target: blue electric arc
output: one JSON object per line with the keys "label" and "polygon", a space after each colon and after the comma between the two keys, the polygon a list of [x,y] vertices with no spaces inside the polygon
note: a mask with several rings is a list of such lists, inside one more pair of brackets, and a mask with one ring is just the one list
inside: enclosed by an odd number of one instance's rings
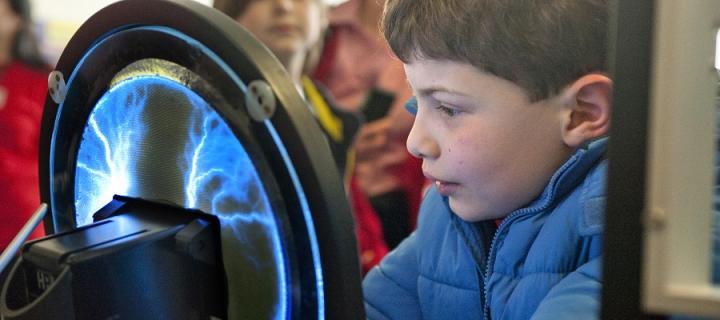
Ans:
{"label": "blue electric arc", "polygon": [[[220,220],[223,259],[228,278],[229,301],[257,301],[260,305],[254,305],[253,316],[277,319],[289,315],[287,263],[281,240],[280,231],[265,189],[251,159],[239,140],[225,121],[202,97],[175,79],[157,75],[141,75],[127,78],[113,85],[100,99],[89,116],[78,151],[75,179],[75,197],[76,219],[78,226],[92,223],[92,214],[112,200],[114,194],[168,201],[184,207],[198,209],[217,216]],[[228,310],[229,316],[244,317],[246,310],[233,309],[232,302]],[[258,290],[247,290],[250,284]],[[257,314],[258,310],[264,310],[265,314]]]}

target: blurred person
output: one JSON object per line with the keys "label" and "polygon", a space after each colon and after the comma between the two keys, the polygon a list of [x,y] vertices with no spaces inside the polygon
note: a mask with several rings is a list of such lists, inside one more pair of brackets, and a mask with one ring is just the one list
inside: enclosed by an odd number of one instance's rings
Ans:
{"label": "blurred person", "polygon": [[[42,60],[34,37],[31,32],[30,6],[27,0],[0,0],[0,176],[3,180],[0,184],[0,249],[4,250],[40,204],[38,168],[39,137],[43,105],[47,90],[47,67]],[[32,233],[31,238],[42,236],[43,230],[39,228]]]}
{"label": "blurred person", "polygon": [[360,124],[360,119],[357,115],[337,109],[333,100],[322,87],[313,82],[306,74],[307,66],[313,64],[317,59],[317,51],[321,42],[321,35],[326,25],[326,9],[322,0],[216,0],[213,6],[236,20],[268,48],[278,59],[288,72],[292,81],[309,103],[310,108],[328,138],[333,155],[340,170],[344,170],[348,149]]}
{"label": "blurred person", "polygon": [[[337,107],[331,95],[324,87],[307,76],[308,70],[312,70],[318,62],[324,31],[327,27],[327,7],[322,0],[215,0],[214,7],[234,19],[268,47],[283,65],[300,93],[305,97],[312,112],[317,119],[326,136],[340,173],[353,168],[350,148],[361,122],[361,116],[355,112],[343,111]],[[352,181],[346,181],[350,201],[355,222],[356,234],[359,240],[360,259],[365,273],[389,251],[382,238],[380,223],[375,215],[361,214],[367,212],[371,205]]]}
{"label": "blurred person", "polygon": [[402,63],[393,56],[380,32],[379,23],[382,14],[384,0],[349,0],[332,9],[329,16],[329,26],[322,55],[313,76],[327,87],[336,98],[340,107],[349,111],[379,107],[367,104],[371,93],[378,90],[394,94],[394,100],[386,116],[380,120],[369,122],[362,127],[355,145],[356,155],[356,165],[353,179],[373,206],[366,207],[382,221],[384,240],[390,248],[394,247],[413,230],[425,181],[419,161],[406,152],[405,143],[414,119],[404,110],[404,105],[411,95],[411,91],[406,81]]}

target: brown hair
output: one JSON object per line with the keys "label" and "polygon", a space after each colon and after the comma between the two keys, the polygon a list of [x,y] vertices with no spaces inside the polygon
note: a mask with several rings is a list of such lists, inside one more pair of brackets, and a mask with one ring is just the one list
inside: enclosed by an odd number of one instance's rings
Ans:
{"label": "brown hair", "polygon": [[581,76],[588,73],[606,71],[608,8],[607,0],[387,0],[383,22],[383,30],[386,38],[395,54],[406,64],[414,58],[461,61],[470,64],[481,70],[513,82],[525,89],[531,100],[536,101],[552,96]]}

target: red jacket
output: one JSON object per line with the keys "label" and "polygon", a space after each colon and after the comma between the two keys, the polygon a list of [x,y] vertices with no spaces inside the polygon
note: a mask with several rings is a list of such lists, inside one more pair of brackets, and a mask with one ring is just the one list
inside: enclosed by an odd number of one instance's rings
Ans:
{"label": "red jacket", "polygon": [[[4,250],[16,234],[30,217],[40,204],[38,169],[38,150],[41,120],[43,107],[47,91],[47,75],[43,73],[30,68],[18,62],[14,62],[0,71],[0,210],[0,250]],[[43,235],[41,226],[30,236],[34,238]]]}
{"label": "red jacket", "polygon": [[378,264],[389,251],[383,237],[383,232],[381,223],[368,199],[360,189],[353,176],[350,181],[349,192],[349,198],[355,223],[355,231],[358,242],[359,257],[361,265],[362,274],[364,275],[374,266]]}
{"label": "red jacket", "polygon": [[[389,251],[383,235],[382,225],[374,209],[366,196],[358,185],[354,176],[353,176],[350,182],[349,191],[349,198],[355,223],[356,234],[358,241],[361,265],[363,275],[367,273],[373,267],[378,264]],[[415,228],[417,217],[422,196],[422,191],[426,181],[422,176],[418,176],[416,172],[420,171],[422,163],[417,158],[408,158],[404,165],[398,168],[396,174],[402,178],[403,184],[403,189],[406,193],[408,202],[410,225]]]}

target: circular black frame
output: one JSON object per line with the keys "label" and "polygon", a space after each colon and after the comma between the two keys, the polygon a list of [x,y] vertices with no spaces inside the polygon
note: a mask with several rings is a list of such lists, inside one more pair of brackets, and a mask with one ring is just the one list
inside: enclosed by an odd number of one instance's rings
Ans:
{"label": "circular black frame", "polygon": [[[186,67],[206,79],[222,80],[225,73],[207,60],[206,56],[179,41],[171,41],[145,29],[141,32],[131,32],[134,28],[155,26],[175,30],[199,42],[219,57],[245,83],[260,79],[266,81],[273,88],[279,107],[269,120],[276,132],[270,132],[263,123],[249,120],[244,114],[244,102],[236,92],[239,88],[216,87],[228,101],[231,110],[217,110],[235,128],[237,135],[246,141],[254,135],[260,150],[247,150],[254,157],[264,158],[268,165],[257,171],[262,175],[272,175],[280,192],[274,199],[269,195],[274,206],[284,207],[291,230],[287,230],[297,254],[297,265],[291,267],[299,281],[293,293],[293,318],[337,318],[348,319],[364,317],[360,287],[360,274],[352,220],[339,175],[333,168],[334,164],[324,137],[312,116],[282,67],[267,49],[231,19],[212,9],[191,1],[126,0],[107,7],[90,18],[73,37],[58,62],[56,70],[67,76],[73,74],[65,102],[74,110],[59,110],[59,105],[48,97],[45,106],[41,139],[40,169],[41,197],[44,203],[52,200],[51,190],[73,186],[74,172],[54,175],[56,181],[51,181],[51,164],[68,168],[72,166],[84,125],[90,112],[97,101],[108,88],[110,79],[126,65],[143,58],[165,59]],[[45,223],[46,231],[51,234],[74,227],[74,210],[49,213]],[[308,233],[315,233],[322,269],[322,287],[318,289],[315,281],[312,258],[304,254],[311,245]],[[114,35],[118,36],[118,45],[105,48],[83,60],[96,43]],[[56,159],[51,156],[51,142],[59,150],[67,150],[66,158]],[[307,226],[302,212],[305,201],[312,216],[313,226]],[[288,168],[283,156],[284,151],[292,161],[292,168]],[[274,133],[282,141],[284,148],[274,144]],[[296,189],[293,174],[297,175],[302,190]],[[318,294],[322,295],[323,308],[318,311]],[[53,132],[60,133],[53,142]]]}

